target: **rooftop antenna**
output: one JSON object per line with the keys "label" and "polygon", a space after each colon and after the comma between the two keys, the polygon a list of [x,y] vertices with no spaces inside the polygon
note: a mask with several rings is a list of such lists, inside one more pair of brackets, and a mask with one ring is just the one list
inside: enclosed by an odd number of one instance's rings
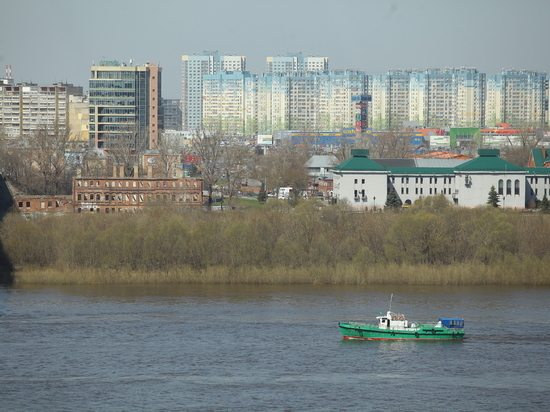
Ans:
{"label": "rooftop antenna", "polygon": [[6,65],[6,79],[11,79],[12,77],[12,66],[10,65]]}

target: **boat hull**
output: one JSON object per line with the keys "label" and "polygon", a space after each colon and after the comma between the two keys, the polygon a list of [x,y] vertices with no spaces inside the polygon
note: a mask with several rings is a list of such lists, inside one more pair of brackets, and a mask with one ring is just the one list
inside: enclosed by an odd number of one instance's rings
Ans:
{"label": "boat hull", "polygon": [[426,326],[421,326],[417,328],[411,328],[406,330],[394,329],[382,329],[375,326],[377,325],[363,325],[351,323],[344,323],[340,322],[339,327],[343,338],[348,339],[377,340],[452,340],[463,339],[464,335],[464,329],[454,330],[442,327]]}

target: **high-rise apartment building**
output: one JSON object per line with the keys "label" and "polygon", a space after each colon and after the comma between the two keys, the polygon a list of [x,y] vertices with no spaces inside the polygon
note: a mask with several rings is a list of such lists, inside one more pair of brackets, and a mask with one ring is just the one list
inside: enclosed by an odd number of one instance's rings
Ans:
{"label": "high-rise apartment building", "polygon": [[266,73],[284,73],[296,71],[325,71],[329,70],[329,61],[328,57],[316,57],[310,56],[304,57],[301,52],[299,53],[289,53],[285,56],[279,56],[267,57],[266,62]]}
{"label": "high-rise apartment building", "polygon": [[228,134],[241,135],[253,135],[257,133],[256,120],[256,91],[257,77],[245,71],[225,72],[220,72],[210,75],[203,75],[203,109],[202,124],[204,128],[212,130],[219,129]]}
{"label": "high-rise apartment building", "polygon": [[401,128],[405,122],[416,122],[420,125],[428,127],[458,127],[479,126],[483,125],[485,116],[485,75],[472,68],[447,69],[407,70],[390,71],[385,75],[379,75],[371,76],[369,93],[373,96],[369,118],[369,123],[378,130]]}
{"label": "high-rise apartment building", "polygon": [[391,71],[384,75],[376,75],[370,76],[369,91],[372,97],[372,101],[368,115],[369,123],[373,128],[378,130],[400,128],[404,122],[409,120],[410,98],[410,71],[396,71]]}
{"label": "high-rise apartment building", "polygon": [[202,127],[203,107],[202,84],[204,75],[213,75],[221,71],[232,72],[241,72],[246,70],[246,56],[220,56],[218,52],[210,52],[206,51],[201,55],[186,55],[182,56],[182,91],[181,96],[182,126],[183,130],[192,131]]}
{"label": "high-rise apartment building", "polygon": [[308,72],[268,73],[258,77],[257,96],[257,114],[258,134],[272,133],[277,130],[299,130],[316,131],[323,130],[327,131],[355,127],[356,105],[352,100],[353,96],[365,95],[367,90],[367,75],[361,71],[344,71]]}
{"label": "high-rise apartment building", "polygon": [[486,120],[487,126],[493,126],[499,123],[509,123],[516,127],[529,127],[546,126],[548,106],[548,77],[546,73],[523,70],[504,70],[499,74],[487,76]]}
{"label": "high-rise apartment building", "polygon": [[89,81],[89,137],[91,145],[103,149],[109,149],[123,140],[134,148],[157,148],[159,134],[163,127],[162,115],[161,80],[162,69],[151,62],[140,66],[128,65],[115,61],[102,61],[99,65],[91,67],[91,77]]}
{"label": "high-rise apartment building", "polygon": [[63,133],[67,130],[68,122],[69,95],[82,95],[83,87],[60,83],[48,86],[41,86],[31,83],[22,83],[16,84],[10,79],[0,79],[0,127],[8,138],[16,138],[30,137],[39,130],[46,130],[50,133]]}

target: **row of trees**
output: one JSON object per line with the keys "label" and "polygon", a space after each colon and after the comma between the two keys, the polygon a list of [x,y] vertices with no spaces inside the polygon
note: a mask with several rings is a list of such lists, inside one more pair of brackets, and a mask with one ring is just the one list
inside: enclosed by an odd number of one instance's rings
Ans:
{"label": "row of trees", "polygon": [[355,213],[340,205],[324,207],[314,201],[302,201],[293,209],[286,202],[272,201],[260,209],[238,210],[228,213],[191,212],[183,214],[166,209],[133,215],[68,215],[60,217],[49,217],[24,221],[17,215],[9,215],[2,224],[0,236],[6,255],[15,266],[28,266],[114,269],[140,271],[156,271],[189,267],[199,270],[214,266],[299,268],[319,265],[329,267],[342,263],[356,264],[360,266],[380,264],[457,265],[473,262],[489,265],[501,263],[510,257],[526,261],[550,259],[550,217],[544,214],[503,211],[497,208],[466,209],[453,207],[442,196],[425,198],[401,213]]}
{"label": "row of trees", "polygon": [[[139,174],[145,174],[142,158],[148,148],[145,133],[128,125],[128,129],[121,131],[119,137],[109,141],[105,151],[87,147],[87,143],[70,141],[68,131],[64,130],[41,127],[31,136],[22,140],[7,138],[0,129],[0,172],[23,192],[29,194],[60,195],[71,193],[72,179],[79,173],[85,177],[102,177],[111,175],[114,167],[123,167],[125,177],[133,176],[135,166],[139,167]],[[190,145],[184,146],[182,141],[167,135],[162,135],[154,150],[149,152],[154,158],[155,175],[159,177],[172,177],[186,154],[192,154],[200,161],[190,169],[195,177],[202,178],[210,199],[215,191],[227,197],[230,204],[248,178],[262,181],[263,186],[272,189],[278,186],[290,185],[299,189],[306,188],[308,179],[304,165],[308,158],[309,149],[305,147],[296,147],[287,142],[263,155],[252,149],[247,139],[229,138],[218,131],[197,130],[193,134]]]}

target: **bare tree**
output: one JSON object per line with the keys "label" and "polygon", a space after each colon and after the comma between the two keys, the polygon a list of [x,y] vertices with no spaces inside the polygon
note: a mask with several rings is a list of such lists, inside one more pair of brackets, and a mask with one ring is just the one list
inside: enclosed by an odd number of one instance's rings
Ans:
{"label": "bare tree", "polygon": [[157,164],[160,177],[173,177],[176,165],[177,164],[181,164],[183,150],[183,146],[174,138],[170,138],[166,135],[162,135],[159,140],[157,147],[158,156],[157,157]]}
{"label": "bare tree", "polygon": [[133,175],[134,166],[139,166],[141,158],[147,147],[147,131],[134,125],[130,125],[119,130],[119,133],[112,135],[108,144],[108,148],[109,162],[111,166],[123,166],[124,176],[120,177],[129,177]]}
{"label": "bare tree", "polygon": [[211,208],[213,189],[220,175],[220,165],[223,155],[223,148],[222,144],[224,135],[220,130],[213,131],[209,130],[199,129],[194,131],[193,138],[193,146],[194,150],[200,159],[199,165],[201,176],[203,180],[203,187],[208,193],[208,208]]}
{"label": "bare tree", "polygon": [[46,194],[53,195],[69,193],[71,186],[70,181],[74,175],[76,168],[69,163],[69,159],[66,155],[70,148],[69,135],[69,129],[52,129],[46,126],[40,126],[29,141],[25,151],[28,159],[32,167],[31,173],[36,180],[37,184],[33,190],[41,194]]}
{"label": "bare tree", "polygon": [[376,142],[371,142],[370,149],[371,158],[404,158],[412,152],[412,146],[407,136],[401,136],[393,131],[389,131],[377,137]]}
{"label": "bare tree", "polygon": [[285,141],[279,146],[271,150],[264,156],[258,159],[257,167],[254,172],[255,177],[260,180],[267,180],[267,184],[268,188],[277,188],[281,186],[291,186],[295,189],[294,194],[307,188],[309,179],[305,165],[308,159],[307,147],[293,145],[291,141]]}
{"label": "bare tree", "polygon": [[233,196],[235,196],[240,187],[243,180],[248,174],[249,170],[248,166],[251,161],[251,157],[249,147],[243,144],[235,144],[225,148],[223,155],[223,159],[220,166],[223,178],[223,185],[229,196],[229,204],[231,204]]}
{"label": "bare tree", "polygon": [[520,130],[515,143],[508,136],[508,146],[504,148],[503,158],[516,165],[522,167],[526,167],[528,164],[531,152],[533,148],[536,148],[542,136],[542,132],[538,133],[535,128],[524,127]]}
{"label": "bare tree", "polygon": [[95,147],[90,147],[92,148],[87,148],[80,153],[81,157],[81,175],[88,177],[103,177],[110,174],[112,171],[107,170],[108,159],[106,154],[100,149]]}

